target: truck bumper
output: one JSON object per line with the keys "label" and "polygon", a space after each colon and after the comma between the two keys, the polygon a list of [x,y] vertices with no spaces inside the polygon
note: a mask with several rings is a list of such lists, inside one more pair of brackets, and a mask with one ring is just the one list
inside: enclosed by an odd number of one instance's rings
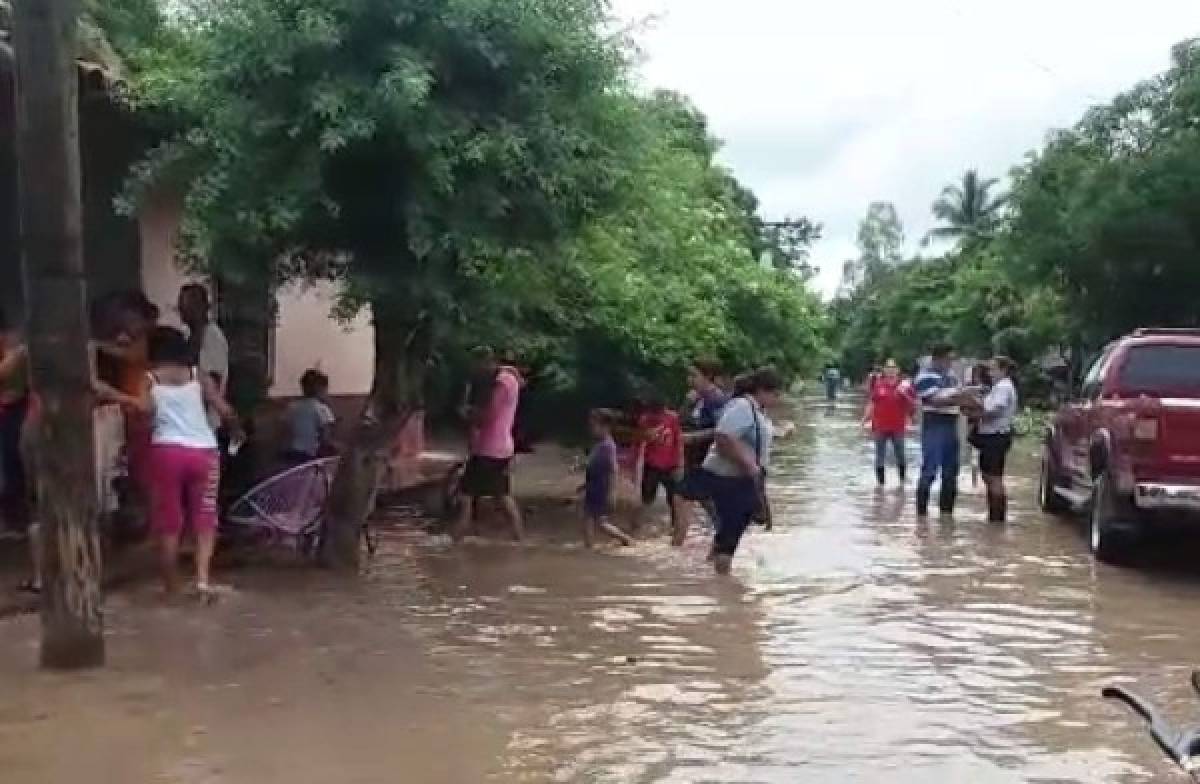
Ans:
{"label": "truck bumper", "polygon": [[1182,511],[1200,513],[1200,484],[1175,484],[1138,482],[1134,489],[1134,501],[1137,508],[1147,510]]}

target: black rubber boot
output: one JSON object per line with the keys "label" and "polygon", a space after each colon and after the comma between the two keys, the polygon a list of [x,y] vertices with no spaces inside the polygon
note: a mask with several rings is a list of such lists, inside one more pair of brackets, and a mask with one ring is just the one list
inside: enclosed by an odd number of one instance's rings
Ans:
{"label": "black rubber boot", "polygon": [[947,489],[943,487],[939,497],[939,507],[942,514],[948,515],[953,514],[956,502],[957,493],[956,489]]}
{"label": "black rubber boot", "polygon": [[878,485],[881,486],[885,485],[885,468],[881,467],[877,467],[875,470],[876,477]]}
{"label": "black rubber boot", "polygon": [[916,495],[916,503],[917,515],[920,517],[927,517],[930,493],[927,488],[918,488]]}
{"label": "black rubber boot", "polygon": [[1007,518],[1007,496],[997,496],[988,495],[989,522],[994,523],[1005,523]]}

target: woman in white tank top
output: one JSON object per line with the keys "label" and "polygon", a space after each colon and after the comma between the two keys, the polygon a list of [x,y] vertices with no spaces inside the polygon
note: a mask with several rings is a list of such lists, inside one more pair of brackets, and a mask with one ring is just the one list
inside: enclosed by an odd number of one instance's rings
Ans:
{"label": "woman in white tank top", "polygon": [[210,596],[209,568],[215,545],[217,525],[217,496],[220,463],[216,436],[208,420],[207,408],[212,407],[235,433],[240,429],[235,412],[222,398],[212,381],[195,371],[191,350],[183,333],[171,327],[158,327],[151,334],[149,344],[150,373],[142,394],[137,397],[121,395],[119,402],[137,408],[150,416],[152,422],[150,486],[151,506],[151,530],[159,542],[164,586],[168,593],[176,592],[178,585],[176,570],[180,539],[186,524],[196,538],[196,587],[202,597]]}

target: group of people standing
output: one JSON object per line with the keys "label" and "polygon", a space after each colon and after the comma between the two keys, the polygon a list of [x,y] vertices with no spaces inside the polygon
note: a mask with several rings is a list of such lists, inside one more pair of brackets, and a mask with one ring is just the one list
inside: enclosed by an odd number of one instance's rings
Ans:
{"label": "group of people standing", "polygon": [[[643,511],[656,502],[661,490],[670,510],[673,545],[680,546],[685,542],[696,503],[707,510],[716,527],[710,557],[718,573],[728,573],[736,550],[752,521],[766,522],[770,514],[764,485],[776,428],[767,411],[778,402],[784,384],[774,369],[762,368],[730,380],[715,362],[698,359],[688,370],[689,395],[679,413],[667,407],[660,396],[651,394],[631,420],[610,409],[596,409],[589,413],[589,430],[593,439],[581,489],[581,526],[584,543],[590,547],[598,533],[604,533],[626,545],[634,539],[613,522],[618,481],[617,436],[643,445],[644,462],[640,488]],[[517,367],[499,362],[490,351],[481,351],[463,412],[469,424],[469,457],[460,485],[462,504],[451,530],[454,540],[461,540],[470,528],[480,498],[497,500],[517,540],[525,534],[520,510],[512,494],[511,467],[515,449],[512,432],[523,379]],[[634,515],[635,530],[644,514]]]}
{"label": "group of people standing", "polygon": [[[160,549],[163,583],[170,593],[177,589],[177,565],[181,535],[189,528],[196,540],[196,590],[204,596],[210,592],[209,569],[215,543],[220,465],[219,432],[236,435],[241,429],[232,408],[223,399],[228,376],[228,343],[212,318],[209,294],[203,286],[192,283],[181,288],[176,306],[187,331],[159,324],[160,311],[141,291],[121,291],[102,296],[92,306],[93,393],[96,406],[118,405],[123,413],[128,505],[144,510],[149,529]],[[5,527],[29,535],[34,560],[34,576],[24,587],[35,592],[40,589],[38,530],[31,522],[33,489],[28,479],[37,444],[39,401],[29,375],[27,353],[20,329],[0,315],[0,427]]]}
{"label": "group of people standing", "polygon": [[947,343],[933,346],[929,360],[912,381],[904,377],[894,360],[888,360],[880,373],[868,380],[868,401],[863,420],[875,439],[875,468],[878,484],[884,485],[887,447],[892,447],[901,484],[905,480],[906,466],[905,434],[909,423],[920,413],[921,468],[916,490],[916,510],[919,517],[927,516],[934,482],[940,479],[938,506],[943,514],[952,514],[956,505],[964,435],[968,444],[978,451],[978,466],[985,482],[989,521],[1000,523],[1007,519],[1007,494],[1004,479],[1007,455],[1012,446],[1014,425],[1020,402],[1013,379],[1015,364],[1006,356],[996,356],[989,362],[975,366],[970,383],[964,385],[954,373],[955,349]]}

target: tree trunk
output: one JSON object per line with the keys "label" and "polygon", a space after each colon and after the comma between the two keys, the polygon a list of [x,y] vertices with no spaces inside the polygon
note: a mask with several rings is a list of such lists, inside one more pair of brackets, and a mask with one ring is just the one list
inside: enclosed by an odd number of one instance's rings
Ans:
{"label": "tree trunk", "polygon": [[42,636],[41,661],[46,668],[98,667],[104,660],[100,583],[101,561],[98,531],[86,293],[82,247],[75,41],[78,0],[18,0],[13,6],[18,89],[18,162],[23,268],[29,318],[29,342],[32,382],[42,404],[36,476],[43,556]]}
{"label": "tree trunk", "polygon": [[350,442],[344,449],[331,492],[328,523],[322,543],[322,561],[338,571],[355,572],[360,566],[360,533],[373,508],[376,493],[385,468],[389,449],[412,413],[421,407],[427,362],[430,351],[430,324],[427,316],[401,313],[399,309],[377,301],[372,306],[375,350],[375,365],[372,389]]}
{"label": "tree trunk", "polygon": [[229,376],[227,386],[227,397],[241,415],[252,415],[266,399],[271,380],[271,336],[275,326],[276,306],[274,292],[268,275],[243,275],[236,278],[220,275],[217,280],[218,296],[218,320],[227,337],[229,345]]}

